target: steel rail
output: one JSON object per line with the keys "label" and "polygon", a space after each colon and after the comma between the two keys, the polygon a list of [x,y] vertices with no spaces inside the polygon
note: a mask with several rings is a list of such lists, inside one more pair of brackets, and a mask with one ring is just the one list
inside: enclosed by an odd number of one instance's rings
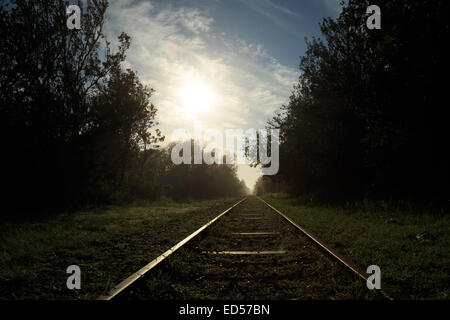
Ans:
{"label": "steel rail", "polygon": [[102,295],[97,298],[97,300],[111,300],[137,280],[142,277],[148,272],[164,260],[181,247],[197,236],[203,231],[238,205],[247,199],[247,197],[245,197],[227,209],[210,221],[194,232],[184,239],[179,242],[168,250],[134,273],[111,289],[106,295]]}
{"label": "steel rail", "polygon": [[[257,195],[257,198],[267,205],[271,209],[277,213],[281,216],[297,229],[300,231],[317,245],[321,249],[327,253],[330,256],[342,264],[365,281],[367,281],[369,276],[364,272],[364,270],[348,259],[334,251],[333,249],[307,230],[299,225],[287,216],[278,210]],[[381,289],[379,290],[386,298],[390,300],[394,300],[392,296],[391,289],[381,282]]]}

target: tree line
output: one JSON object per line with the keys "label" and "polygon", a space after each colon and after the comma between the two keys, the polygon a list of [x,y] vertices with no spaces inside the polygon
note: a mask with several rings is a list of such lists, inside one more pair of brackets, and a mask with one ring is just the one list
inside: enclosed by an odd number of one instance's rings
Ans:
{"label": "tree line", "polygon": [[364,199],[405,201],[449,206],[449,170],[447,101],[449,65],[447,44],[449,37],[449,1],[414,1],[390,0],[377,2],[381,9],[381,30],[369,30],[366,26],[366,8],[373,3],[365,0],[350,0],[343,3],[343,11],[337,19],[325,18],[320,25],[322,36],[306,39],[307,51],[300,59],[300,75],[288,102],[267,125],[272,128],[280,128],[280,171],[276,177],[258,181],[260,188],[265,185],[270,189],[270,183],[281,183],[286,185],[290,193],[323,202],[349,202]]}
{"label": "tree line", "polygon": [[[136,72],[122,67],[132,39],[125,33],[120,34],[114,44],[106,38],[104,31],[108,2],[104,0],[91,0],[83,10],[81,30],[69,30],[66,25],[66,3],[61,0],[9,0],[0,3],[0,134],[2,153],[0,164],[2,172],[2,204],[9,209],[54,209],[58,210],[105,203],[120,203],[139,199],[152,200],[164,195],[182,199],[240,195],[246,191],[236,175],[236,167],[222,166],[181,168],[172,165],[167,148],[159,147],[164,138],[158,127],[156,106],[150,101],[154,90],[141,82]],[[80,0],[78,6],[84,7]]]}

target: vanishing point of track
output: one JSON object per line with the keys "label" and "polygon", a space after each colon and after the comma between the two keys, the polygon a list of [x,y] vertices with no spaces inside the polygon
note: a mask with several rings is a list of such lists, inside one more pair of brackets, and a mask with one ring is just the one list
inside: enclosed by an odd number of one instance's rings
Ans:
{"label": "vanishing point of track", "polygon": [[[193,233],[114,287],[105,295],[99,297],[100,300],[123,299],[151,299],[160,298],[161,287],[156,294],[150,292],[154,284],[149,286],[146,282],[155,271],[177,254],[182,263],[169,277],[170,287],[163,298],[174,299],[356,299],[363,298],[368,289],[363,290],[368,275],[351,261],[340,255],[316,237],[259,197],[249,197],[239,201]],[[392,299],[386,287],[383,283],[381,292],[385,298]],[[359,289],[355,289],[355,284],[359,280]]]}

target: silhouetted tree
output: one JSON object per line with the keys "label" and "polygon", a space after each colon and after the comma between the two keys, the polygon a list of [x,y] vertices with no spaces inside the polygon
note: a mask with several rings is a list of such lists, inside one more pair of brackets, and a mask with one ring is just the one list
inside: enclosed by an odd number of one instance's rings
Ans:
{"label": "silhouetted tree", "polygon": [[118,48],[114,53],[103,32],[108,1],[104,0],[92,0],[84,10],[81,19],[81,30],[69,30],[66,25],[66,3],[61,0],[24,1],[11,0],[2,2],[0,8],[0,103],[1,139],[4,156],[1,161],[3,177],[5,204],[12,206],[38,208],[78,206],[87,203],[109,201],[118,194],[122,194],[130,184],[131,169],[142,168],[153,145],[161,139],[159,131],[149,132],[155,125],[156,108],[149,102],[152,90],[143,86],[133,71],[121,69],[121,64],[130,45],[130,37],[123,32],[118,38]]}
{"label": "silhouetted tree", "polygon": [[287,187],[283,182],[278,180],[271,176],[262,176],[257,179],[257,180],[254,187],[253,193],[256,195],[263,195],[273,193],[284,193],[287,191]]}
{"label": "silhouetted tree", "polygon": [[447,150],[446,111],[442,104],[446,99],[446,79],[449,68],[446,45],[449,34],[447,14],[450,4],[446,1],[413,1],[392,0],[378,2],[382,13],[382,30],[369,30],[366,26],[368,1],[349,0],[345,5],[339,17],[335,20],[328,18],[321,23],[322,38],[314,38],[307,42],[307,50],[300,63],[301,75],[289,102],[271,122],[270,126],[281,129],[281,160],[279,177],[288,183],[292,192],[296,194],[310,194],[319,199],[330,201],[348,201],[366,197],[382,199],[447,202],[449,186],[449,159]]}
{"label": "silhouetted tree", "polygon": [[[225,156],[222,164],[213,164],[209,165],[205,163],[199,164],[186,164],[174,165],[170,158],[171,151],[175,143],[171,143],[166,150],[167,163],[165,175],[161,178],[165,185],[169,195],[176,199],[183,199],[190,198],[195,199],[240,196],[250,193],[244,182],[239,180],[237,176],[237,167],[234,165],[225,164]],[[191,139],[191,155],[193,160],[194,154],[194,141]],[[202,153],[204,148],[200,147]]]}

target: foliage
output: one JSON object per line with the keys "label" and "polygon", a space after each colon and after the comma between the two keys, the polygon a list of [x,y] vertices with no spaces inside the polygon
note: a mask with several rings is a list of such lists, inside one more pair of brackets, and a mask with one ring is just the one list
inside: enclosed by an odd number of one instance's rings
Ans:
{"label": "foliage", "polygon": [[449,186],[449,157],[445,146],[447,141],[445,109],[442,104],[446,97],[445,81],[449,68],[445,47],[449,34],[447,14],[450,4],[445,1],[411,1],[392,0],[381,2],[382,30],[369,30],[366,26],[368,1],[349,0],[344,6],[341,15],[335,20],[328,18],[321,23],[322,38],[314,38],[307,42],[307,50],[300,63],[301,75],[288,104],[284,106],[268,125],[281,130],[280,169],[278,179],[286,182],[293,194],[312,194],[317,200],[330,201],[349,201],[364,198],[403,200],[413,199],[418,202],[446,203]]}
{"label": "foliage", "polygon": [[255,184],[253,191],[254,195],[261,195],[275,193],[281,193],[286,192],[288,188],[287,187],[285,183],[277,181],[276,179],[270,178],[267,176],[263,176],[259,177]]}
{"label": "foliage", "polygon": [[[205,163],[199,164],[192,164],[174,165],[170,159],[170,151],[174,144],[170,144],[166,150],[167,164],[165,176],[163,178],[164,185],[168,188],[168,194],[176,199],[191,198],[210,198],[226,196],[228,197],[235,196],[240,196],[250,193],[244,181],[237,178],[237,167],[234,165],[225,164],[225,157],[223,161],[224,164],[214,164],[210,165]],[[194,141],[191,140],[191,152],[194,153]],[[201,147],[200,150],[203,155],[204,149],[205,148]],[[193,153],[191,158],[193,159]]]}

